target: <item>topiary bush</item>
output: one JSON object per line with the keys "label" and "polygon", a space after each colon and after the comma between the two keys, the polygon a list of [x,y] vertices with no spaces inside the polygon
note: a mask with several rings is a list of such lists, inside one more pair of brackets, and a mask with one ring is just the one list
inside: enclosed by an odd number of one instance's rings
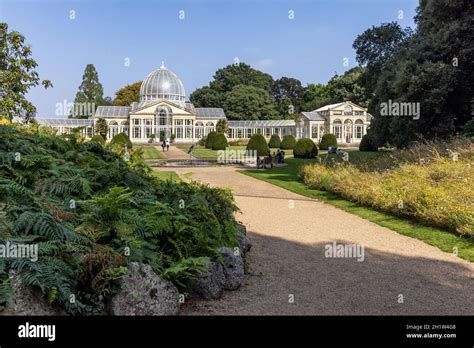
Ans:
{"label": "topiary bush", "polygon": [[324,134],[321,140],[319,148],[322,150],[326,150],[331,146],[335,148],[337,148],[337,140],[334,134],[328,133],[329,134]]}
{"label": "topiary bush", "polygon": [[270,150],[266,141],[263,135],[259,133],[256,133],[258,134],[254,134],[250,139],[249,142],[246,147],[247,151],[252,150],[256,151],[258,156],[264,156],[268,154]]}
{"label": "topiary bush", "polygon": [[132,143],[129,138],[125,133],[120,133],[113,137],[114,138],[110,141],[110,145],[113,147],[124,147],[124,145],[127,145],[128,149],[131,149],[132,147]]}
{"label": "topiary bush", "polygon": [[215,137],[212,145],[212,149],[215,150],[225,150],[228,146],[228,144],[227,139],[223,133],[217,133]]}
{"label": "topiary bush", "polygon": [[199,140],[198,145],[203,146],[205,146],[206,145],[207,137],[205,136]]}
{"label": "topiary bush", "polygon": [[268,145],[271,148],[280,148],[281,142],[281,140],[278,134],[273,134],[270,139]]}
{"label": "topiary bush", "polygon": [[373,139],[367,134],[363,136],[361,141],[359,145],[359,150],[361,151],[365,151],[374,152],[378,151],[378,148],[374,143]]}
{"label": "topiary bush", "polygon": [[211,131],[207,136],[206,140],[205,147],[211,149],[213,145],[214,140],[217,134],[217,132],[213,131]]}
{"label": "topiary bush", "polygon": [[298,140],[293,150],[293,153],[295,158],[314,158],[317,156],[318,152],[317,148],[313,141],[307,138],[303,138]]}
{"label": "topiary bush", "polygon": [[93,142],[98,143],[102,145],[105,145],[105,140],[101,135],[97,134],[93,136],[90,141]]}
{"label": "topiary bush", "polygon": [[294,148],[296,144],[296,140],[294,136],[292,135],[285,135],[282,140],[280,146],[281,149],[294,149]]}

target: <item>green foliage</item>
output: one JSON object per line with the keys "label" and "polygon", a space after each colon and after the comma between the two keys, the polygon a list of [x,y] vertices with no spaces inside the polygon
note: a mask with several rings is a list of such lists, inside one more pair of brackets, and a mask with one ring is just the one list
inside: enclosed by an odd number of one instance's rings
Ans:
{"label": "green foliage", "polygon": [[246,148],[247,151],[256,151],[258,156],[263,156],[267,155],[271,151],[270,150],[266,141],[263,135],[259,133],[257,133],[252,136],[249,141]]}
{"label": "green foliage", "polygon": [[93,136],[92,137],[90,141],[93,142],[103,145],[105,145],[105,140],[101,135],[97,134]]}
{"label": "green foliage", "polygon": [[282,78],[275,80],[272,86],[272,95],[277,103],[280,115],[286,115],[295,113],[303,111],[302,109],[303,103],[303,98],[305,93],[305,89],[302,85],[300,81],[294,78],[282,77]]}
{"label": "green foliage", "polygon": [[281,142],[281,140],[278,134],[273,134],[270,139],[268,144],[269,148],[280,148]]}
{"label": "green foliage", "polygon": [[378,147],[375,144],[373,139],[369,134],[365,134],[362,138],[360,143],[359,146],[359,150],[362,151],[366,151],[373,152],[378,151]]}
{"label": "green foliage", "polygon": [[140,90],[142,82],[141,80],[130,85],[127,85],[118,90],[115,94],[116,95],[113,101],[113,105],[120,106],[130,106],[134,102],[139,102],[140,94]]}
{"label": "green foliage", "polygon": [[216,131],[219,133],[227,133],[229,129],[229,126],[226,120],[224,119],[220,119],[222,120],[218,120],[216,126]]}
{"label": "green foliage", "polygon": [[217,133],[213,140],[212,147],[213,150],[224,150],[229,146],[228,143],[226,136],[222,133]]}
{"label": "green foliage", "polygon": [[281,149],[294,149],[294,148],[296,144],[296,140],[294,136],[292,135],[285,135],[282,140],[280,146]]}
{"label": "green foliage", "polygon": [[200,88],[196,89],[190,96],[190,100],[194,105],[196,107],[222,107],[223,97],[224,99],[224,94],[214,90],[207,86]]}
{"label": "green foliage", "polygon": [[464,136],[465,135],[469,137],[474,137],[474,118],[472,119],[466,123],[463,129]]}
{"label": "green foliage", "polygon": [[[0,126],[0,239],[0,243],[38,244],[40,258],[36,262],[26,259],[0,259],[0,305],[6,302],[12,291],[7,275],[10,270],[16,271],[26,285],[37,288],[45,299],[66,309],[69,314],[90,315],[105,314],[107,301],[118,290],[118,281],[126,270],[126,263],[135,261],[149,264],[157,274],[173,282],[185,291],[192,279],[208,260],[217,258],[217,248],[224,246],[233,247],[237,244],[234,215],[237,208],[229,191],[193,183],[164,182],[151,176],[149,168],[143,164],[141,151],[132,151],[131,159],[127,163],[113,151],[94,142],[74,143],[69,139],[48,135],[38,135],[22,128]],[[73,293],[76,299],[75,304],[69,301]],[[20,161],[15,160],[17,152],[21,155]],[[186,203],[186,209],[182,209],[181,201]]]}
{"label": "green foliage", "polygon": [[224,108],[228,119],[233,120],[258,120],[275,119],[279,117],[275,102],[269,92],[261,88],[247,85],[236,85],[230,92],[226,94],[224,105]]}
{"label": "green foliage", "polygon": [[314,158],[318,155],[318,150],[312,139],[303,138],[298,140],[293,150],[293,153],[295,158]]}
{"label": "green foliage", "polygon": [[98,118],[96,122],[95,123],[94,129],[96,134],[100,135],[104,140],[107,138],[108,129],[108,125],[106,120],[103,118]]}
{"label": "green foliage", "polygon": [[114,147],[118,147],[123,148],[126,144],[128,149],[131,149],[133,145],[127,134],[123,133],[120,133],[113,137],[113,138],[110,142],[110,146]]}
{"label": "green foliage", "polygon": [[51,81],[47,80],[40,81],[39,75],[35,70],[37,64],[35,60],[31,57],[32,53],[30,46],[26,45],[24,36],[16,31],[9,32],[7,23],[0,23],[0,46],[1,50],[0,55],[0,119],[12,120],[14,116],[21,116],[29,118],[36,112],[35,106],[27,100],[26,95],[30,89],[42,84],[45,88],[52,87]]}
{"label": "green foliage", "polygon": [[205,147],[208,148],[212,148],[214,141],[217,135],[217,132],[213,131],[212,131],[208,133],[206,140]]}
{"label": "green foliage", "polygon": [[319,148],[322,150],[328,150],[328,149],[331,145],[333,148],[337,148],[337,139],[335,135],[330,133],[326,133],[328,134],[324,134],[321,140]]}
{"label": "green foliage", "polygon": [[205,136],[201,138],[198,143],[199,146],[204,146],[205,148],[207,141],[207,136]]}
{"label": "green foliage", "polygon": [[[82,82],[79,88],[74,101],[75,106],[82,105],[94,106],[109,105],[111,104],[110,98],[104,98],[103,93],[103,87],[99,80],[98,73],[93,64],[87,64],[82,78]],[[86,113],[90,109],[86,107],[82,110],[74,110],[70,116],[70,117],[75,118],[87,118],[93,115]]]}

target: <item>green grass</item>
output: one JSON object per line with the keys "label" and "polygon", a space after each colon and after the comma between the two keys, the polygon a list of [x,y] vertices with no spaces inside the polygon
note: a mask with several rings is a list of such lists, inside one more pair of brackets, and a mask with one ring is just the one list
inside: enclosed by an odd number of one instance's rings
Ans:
{"label": "green grass", "polygon": [[[194,157],[199,158],[217,159],[218,157],[218,150],[206,149],[207,148],[201,146],[197,146],[194,150]],[[226,149],[231,150],[246,150],[246,146],[230,146]],[[182,150],[186,152],[187,152],[190,146],[188,145],[178,145],[177,147]],[[285,152],[285,156],[288,157],[292,157],[293,155],[293,150],[284,150]],[[272,153],[277,151],[278,149],[271,148]]]}
{"label": "green grass", "polygon": [[143,150],[143,157],[145,160],[148,159],[164,159],[166,158],[164,154],[153,146],[140,146],[142,147],[138,147]]}
{"label": "green grass", "polygon": [[163,181],[169,180],[178,182],[182,180],[181,179],[177,173],[173,171],[153,171],[152,174],[154,176],[161,180],[165,180]]}
{"label": "green grass", "polygon": [[[299,159],[287,159],[288,166],[270,169],[250,170],[243,170],[239,172],[260,180],[265,181],[301,195],[312,198],[331,205],[385,227],[404,235],[421,240],[446,252],[453,252],[454,248],[457,248],[459,257],[472,262],[474,261],[474,239],[462,238],[450,232],[438,228],[426,226],[392,215],[382,212],[376,211],[367,207],[345,200],[331,193],[307,188],[302,182],[298,181],[298,169],[301,165],[313,162],[317,160]],[[362,158],[370,153],[358,153],[354,152],[351,154]],[[358,158],[351,155],[350,159]]]}

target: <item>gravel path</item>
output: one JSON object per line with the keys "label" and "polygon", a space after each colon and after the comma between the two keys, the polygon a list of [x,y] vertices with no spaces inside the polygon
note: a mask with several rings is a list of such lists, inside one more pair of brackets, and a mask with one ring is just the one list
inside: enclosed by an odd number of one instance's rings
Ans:
{"label": "gravel path", "polygon": [[[385,315],[474,315],[474,264],[470,263],[418,240],[407,237],[331,206],[290,192],[274,185],[240,174],[234,167],[173,168],[178,174],[193,173],[192,179],[218,186],[232,186],[240,212],[236,217],[246,225],[253,246],[248,256],[250,272],[239,291],[227,291],[219,301],[192,301],[182,313],[189,315]],[[365,257],[360,263],[356,258],[325,258],[325,245],[333,243],[364,245]]]}

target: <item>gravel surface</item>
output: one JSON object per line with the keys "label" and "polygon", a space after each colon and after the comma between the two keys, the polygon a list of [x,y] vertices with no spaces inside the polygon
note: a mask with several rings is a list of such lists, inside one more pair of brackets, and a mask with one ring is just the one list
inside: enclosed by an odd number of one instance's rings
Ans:
{"label": "gravel surface", "polygon": [[[235,167],[208,167],[204,168],[176,168],[178,174],[193,173],[191,179],[217,186],[232,186],[240,212],[236,218],[247,226],[248,235],[253,245],[248,257],[250,273],[239,290],[225,292],[220,300],[190,302],[182,312],[186,315],[426,315],[474,315],[474,264],[442,251],[421,241],[407,237],[331,206],[293,193],[271,184],[240,174]],[[359,262],[357,258],[325,258],[325,246],[334,242],[341,244],[356,244],[364,247],[364,260]]]}

